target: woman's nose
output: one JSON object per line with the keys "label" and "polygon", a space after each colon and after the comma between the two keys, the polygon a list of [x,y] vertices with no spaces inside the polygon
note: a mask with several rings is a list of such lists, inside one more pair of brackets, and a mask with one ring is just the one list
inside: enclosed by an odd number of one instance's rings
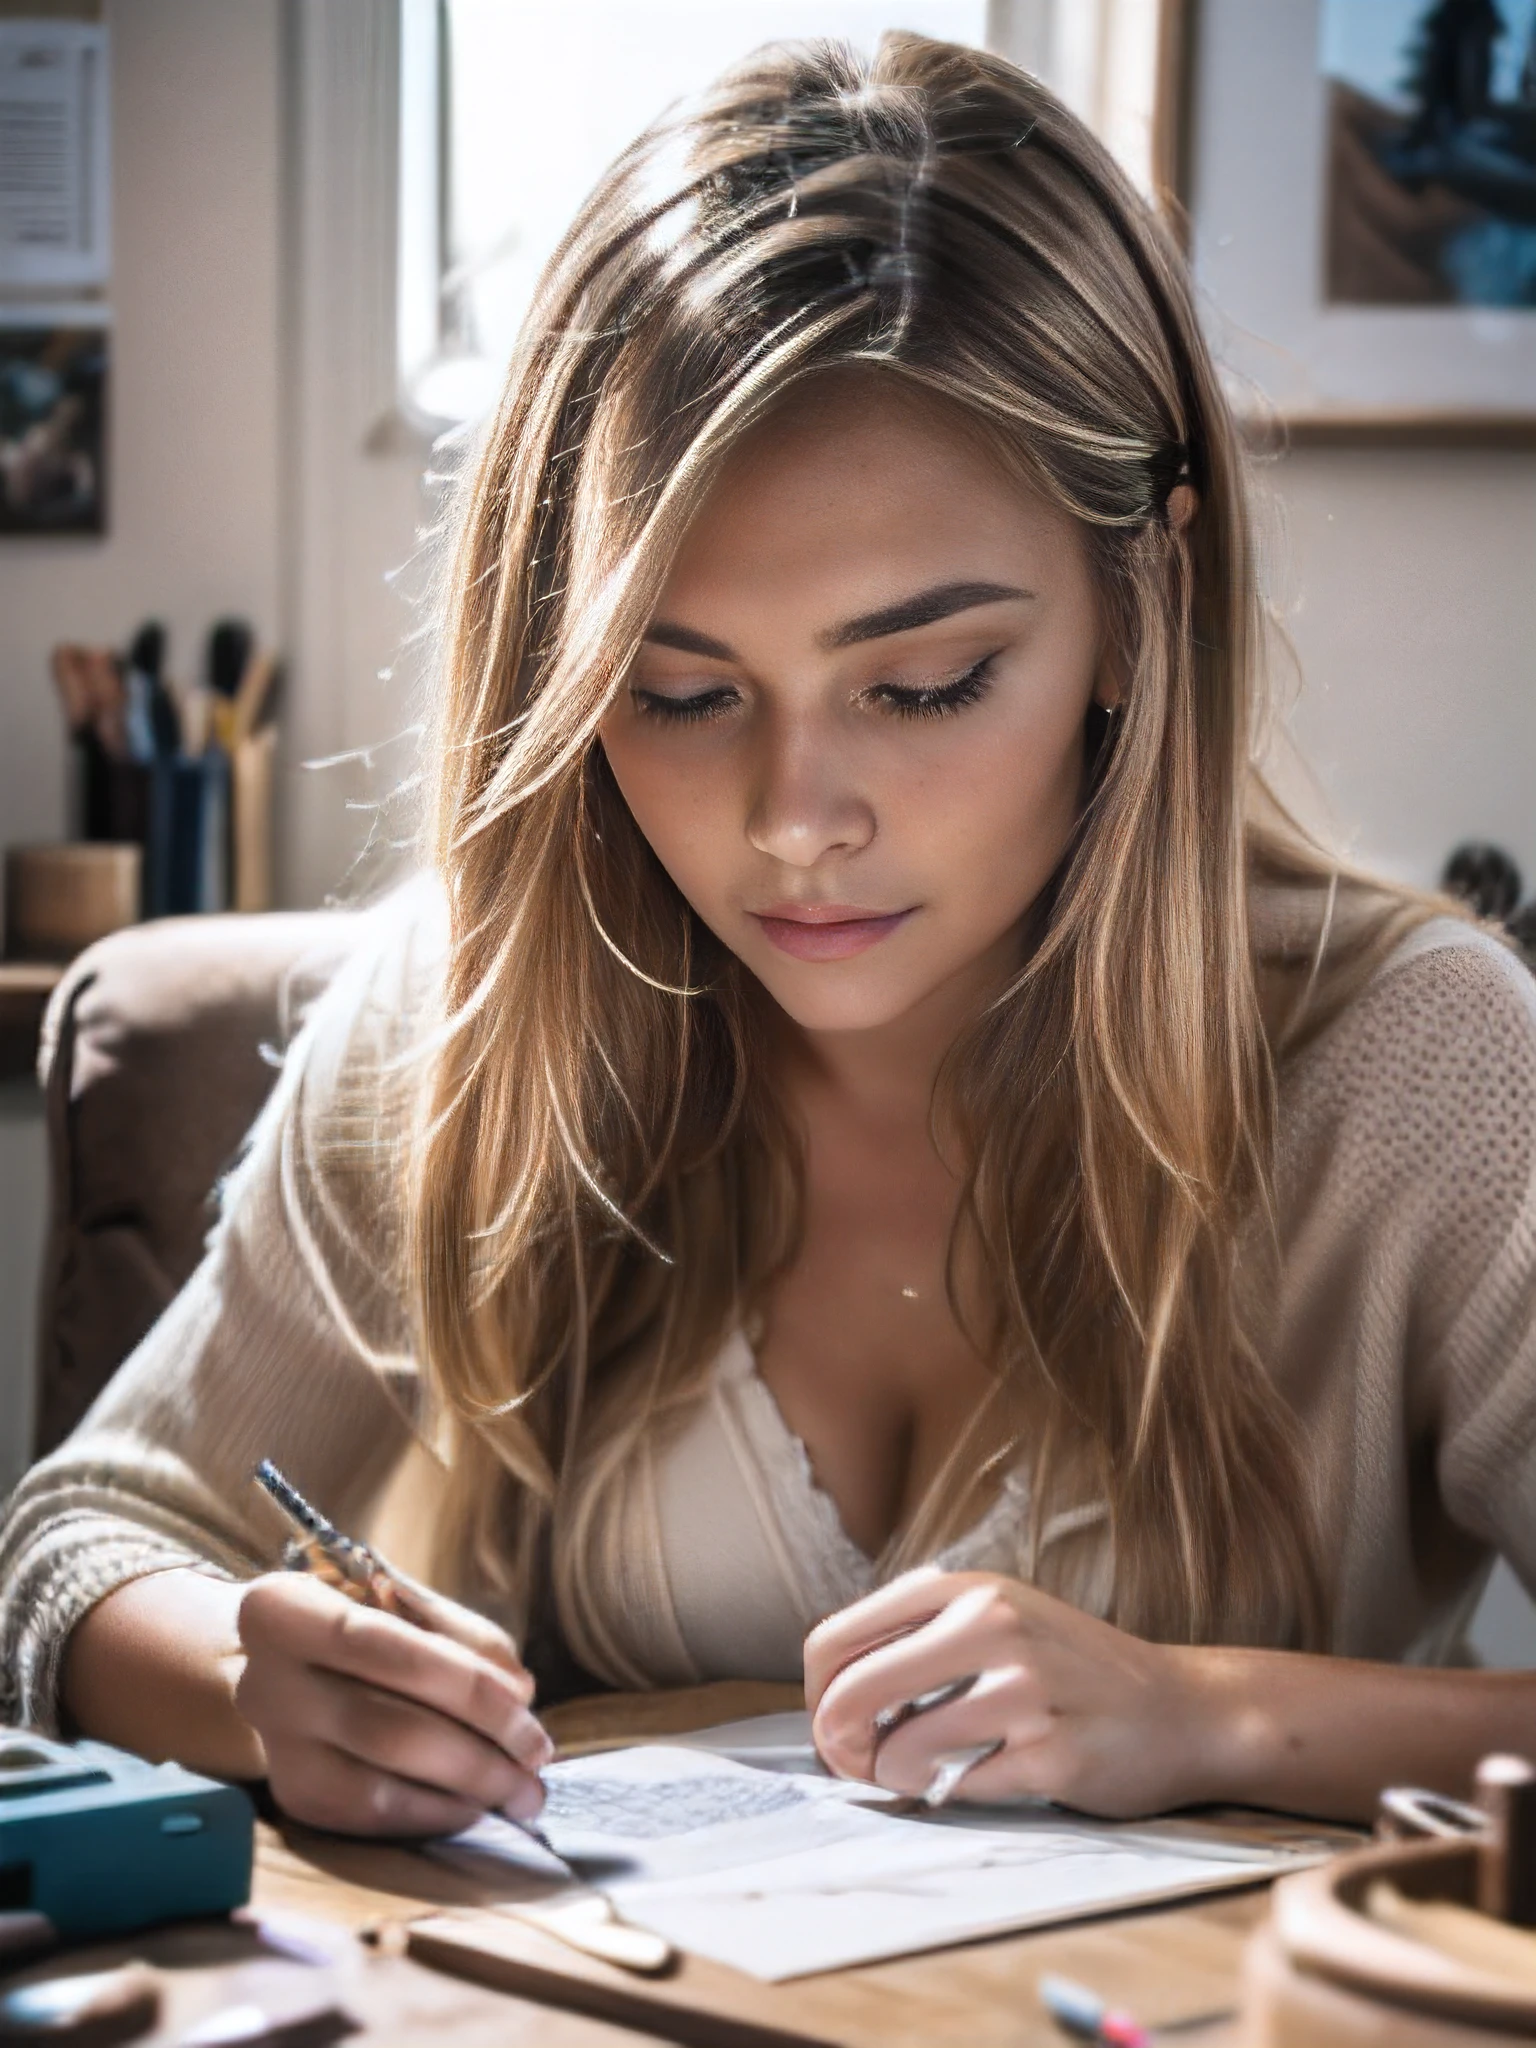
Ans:
{"label": "woman's nose", "polygon": [[809,868],[830,853],[854,853],[870,843],[876,830],[875,809],[855,776],[843,750],[829,735],[803,726],[766,737],[749,808],[746,835],[754,848],[789,866]]}

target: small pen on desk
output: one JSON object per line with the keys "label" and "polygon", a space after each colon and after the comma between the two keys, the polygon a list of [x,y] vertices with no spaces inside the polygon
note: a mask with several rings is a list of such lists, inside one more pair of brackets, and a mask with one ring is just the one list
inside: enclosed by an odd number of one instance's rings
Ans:
{"label": "small pen on desk", "polygon": [[1153,2043],[1176,2035],[1181,2036],[1237,2019],[1235,2006],[1210,2007],[1147,2027],[1122,2008],[1114,2008],[1090,1988],[1051,1972],[1041,1975],[1036,1986],[1042,2004],[1065,2033],[1106,2048],[1150,2048]]}
{"label": "small pen on desk", "polygon": [[[253,1476],[298,1533],[298,1539],[289,1545],[284,1558],[285,1568],[312,1572],[357,1603],[378,1608],[427,1631],[452,1635],[443,1625],[431,1595],[391,1567],[367,1545],[340,1532],[300,1493],[270,1459],[261,1461]],[[535,1822],[502,1814],[578,1882],[586,1882]]]}
{"label": "small pen on desk", "polygon": [[1049,1972],[1038,1979],[1037,1989],[1042,2005],[1059,2026],[1077,2038],[1109,2048],[1151,2048],[1152,2034],[1124,2011],[1112,2008],[1088,1987]]}

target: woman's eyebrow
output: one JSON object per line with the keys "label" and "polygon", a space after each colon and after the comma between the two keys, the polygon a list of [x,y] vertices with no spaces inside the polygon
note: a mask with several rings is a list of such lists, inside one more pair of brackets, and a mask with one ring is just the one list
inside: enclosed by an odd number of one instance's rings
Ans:
{"label": "woman's eyebrow", "polygon": [[643,641],[682,652],[723,661],[736,661],[735,652],[724,642],[685,626],[653,619],[643,634]]}
{"label": "woman's eyebrow", "polygon": [[[923,627],[975,607],[999,602],[1034,598],[1035,593],[1021,588],[978,582],[957,582],[934,587],[874,611],[863,614],[818,635],[818,645],[829,651]],[[738,657],[728,644],[689,627],[662,620],[652,620],[643,635],[645,641],[677,651],[723,661],[733,661]]]}
{"label": "woman's eyebrow", "polygon": [[829,651],[919,628],[980,605],[1032,598],[1034,593],[1024,589],[983,582],[957,582],[937,586],[857,617],[818,636],[819,644]]}

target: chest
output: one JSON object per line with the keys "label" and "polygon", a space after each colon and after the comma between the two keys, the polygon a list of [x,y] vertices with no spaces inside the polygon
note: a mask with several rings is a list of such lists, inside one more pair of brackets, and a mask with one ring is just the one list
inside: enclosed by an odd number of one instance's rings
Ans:
{"label": "chest", "polygon": [[811,1153],[800,1253],[771,1295],[756,1348],[758,1369],[790,1429],[803,1441],[818,1482],[833,1499],[846,1532],[867,1555],[877,1555],[917,1507],[991,1385],[988,1372],[952,1310],[946,1285],[946,1262],[960,1187],[921,1133],[917,1141],[828,1144]]}

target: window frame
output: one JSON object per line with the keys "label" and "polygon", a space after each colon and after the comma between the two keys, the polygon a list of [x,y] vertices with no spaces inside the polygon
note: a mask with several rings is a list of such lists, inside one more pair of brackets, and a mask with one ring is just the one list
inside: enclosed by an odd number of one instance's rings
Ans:
{"label": "window frame", "polygon": [[[451,80],[448,56],[449,0],[398,0],[398,72],[395,291],[396,404],[401,420],[412,430],[432,437],[465,426],[467,416],[435,410],[421,395],[433,373],[453,359],[452,307],[445,285],[451,207],[449,135]],[[1056,42],[1055,11],[1065,0],[987,0],[984,45],[1048,79]]]}

